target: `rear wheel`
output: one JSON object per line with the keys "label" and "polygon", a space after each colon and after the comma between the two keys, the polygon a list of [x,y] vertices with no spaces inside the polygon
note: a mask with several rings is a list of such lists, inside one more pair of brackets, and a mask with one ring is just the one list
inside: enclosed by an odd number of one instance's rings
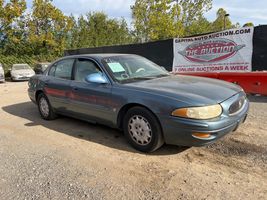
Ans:
{"label": "rear wheel", "polygon": [[152,113],[148,110],[142,107],[134,107],[129,110],[124,118],[123,129],[124,129],[124,133],[129,143],[136,149],[143,152],[152,152],[159,148],[163,145],[164,142],[160,125],[153,113]]}
{"label": "rear wheel", "polygon": [[38,100],[37,100],[39,111],[40,114],[43,119],[48,120],[52,120],[56,118],[57,116],[55,112],[53,110],[50,104],[48,99],[45,94],[42,93],[38,95]]}

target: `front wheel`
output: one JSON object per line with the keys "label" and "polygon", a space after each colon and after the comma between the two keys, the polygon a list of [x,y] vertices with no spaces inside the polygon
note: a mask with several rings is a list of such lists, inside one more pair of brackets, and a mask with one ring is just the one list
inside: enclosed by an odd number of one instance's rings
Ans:
{"label": "front wheel", "polygon": [[41,93],[38,97],[38,106],[39,112],[42,118],[46,120],[52,120],[56,118],[56,114],[53,110],[50,104],[48,99],[45,94]]}
{"label": "front wheel", "polygon": [[124,129],[124,133],[129,143],[136,149],[143,152],[152,152],[156,150],[162,146],[164,142],[160,125],[153,113],[152,113],[148,110],[142,107],[134,107],[129,110],[124,118],[123,129]]}

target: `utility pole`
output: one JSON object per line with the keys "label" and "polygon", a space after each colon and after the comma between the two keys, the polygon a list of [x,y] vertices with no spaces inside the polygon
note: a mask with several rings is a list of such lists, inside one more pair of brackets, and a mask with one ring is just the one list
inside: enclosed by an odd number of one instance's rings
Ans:
{"label": "utility pole", "polygon": [[[179,14],[177,10],[176,21],[177,24],[179,19]],[[174,2],[176,2],[178,8],[179,3],[179,0],[172,0],[171,3]],[[178,34],[177,37],[179,37]]]}
{"label": "utility pole", "polygon": [[224,15],[224,31],[226,28],[226,17],[229,17],[231,15],[227,13]]}

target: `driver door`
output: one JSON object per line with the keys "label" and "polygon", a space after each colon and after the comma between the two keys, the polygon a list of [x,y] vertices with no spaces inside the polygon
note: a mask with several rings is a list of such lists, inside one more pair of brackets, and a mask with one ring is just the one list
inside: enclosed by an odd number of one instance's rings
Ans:
{"label": "driver door", "polygon": [[74,79],[71,84],[71,93],[70,97],[71,105],[72,112],[79,116],[81,118],[92,121],[106,124],[111,122],[113,112],[112,111],[112,100],[111,85],[109,82],[108,84],[90,83],[86,81],[86,76],[96,73],[104,73],[101,69],[94,61],[89,59],[80,58],[75,61],[74,75]]}

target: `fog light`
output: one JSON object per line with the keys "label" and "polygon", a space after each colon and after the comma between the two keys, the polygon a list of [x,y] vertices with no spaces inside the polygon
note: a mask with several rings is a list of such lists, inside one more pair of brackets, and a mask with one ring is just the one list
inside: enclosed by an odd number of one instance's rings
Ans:
{"label": "fog light", "polygon": [[192,136],[197,138],[206,139],[210,138],[212,135],[208,133],[193,133]]}

